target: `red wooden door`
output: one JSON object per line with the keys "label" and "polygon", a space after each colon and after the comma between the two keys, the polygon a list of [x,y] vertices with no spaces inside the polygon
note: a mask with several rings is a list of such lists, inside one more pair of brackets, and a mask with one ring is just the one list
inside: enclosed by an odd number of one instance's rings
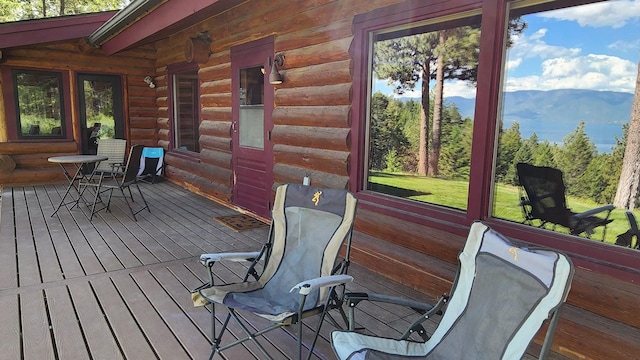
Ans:
{"label": "red wooden door", "polygon": [[273,86],[269,84],[268,79],[270,68],[270,59],[273,55],[273,39],[269,38],[232,48],[231,52],[232,70],[232,139],[233,147],[232,151],[233,177],[233,203],[264,217],[270,217],[270,203],[272,182],[273,153],[270,135],[273,125],[271,116],[273,109]]}

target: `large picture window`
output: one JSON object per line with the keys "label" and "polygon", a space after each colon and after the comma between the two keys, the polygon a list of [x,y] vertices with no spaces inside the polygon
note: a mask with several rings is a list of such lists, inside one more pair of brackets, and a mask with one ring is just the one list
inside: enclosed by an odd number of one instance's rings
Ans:
{"label": "large picture window", "polygon": [[457,209],[466,209],[469,180],[472,134],[472,119],[475,106],[475,86],[478,62],[480,33],[480,15],[460,19],[443,21],[433,20],[410,23],[404,26],[378,30],[370,33],[369,58],[369,76],[367,137],[365,167],[365,188],[372,191],[418,202],[435,204]]}
{"label": "large picture window", "polygon": [[66,134],[63,84],[61,73],[53,72],[14,69],[11,73],[13,84],[18,139],[32,139],[65,138]]}
{"label": "large picture window", "polygon": [[[634,94],[638,97],[638,58],[640,26],[640,9],[635,3],[627,1],[609,1],[554,10],[552,3],[531,8],[521,8],[515,2],[510,10],[510,19],[518,19],[525,25],[521,33],[511,38],[504,65],[497,153],[494,180],[492,213],[494,217],[591,239],[624,246],[637,247],[636,238],[620,238],[631,227],[625,211],[637,207],[638,171],[637,166],[640,156],[637,146],[640,134],[640,114],[633,112]],[[584,211],[592,211],[588,216],[581,216]]]}

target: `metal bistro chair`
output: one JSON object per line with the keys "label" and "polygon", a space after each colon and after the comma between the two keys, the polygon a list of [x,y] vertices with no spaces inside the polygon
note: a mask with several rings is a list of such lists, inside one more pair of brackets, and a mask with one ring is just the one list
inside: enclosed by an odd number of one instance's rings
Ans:
{"label": "metal bistro chair", "polygon": [[[351,237],[357,201],[353,195],[345,190],[319,188],[297,184],[278,186],[272,213],[272,223],[268,240],[260,252],[217,254],[203,254],[200,258],[201,263],[208,268],[209,282],[192,292],[192,298],[196,306],[212,305],[211,317],[212,327],[212,349],[209,359],[229,348],[247,341],[253,342],[267,359],[280,358],[269,354],[259,341],[259,337],[270,331],[298,323],[298,359],[302,359],[302,320],[313,315],[321,315],[315,330],[315,336],[309,349],[307,359],[311,357],[323,320],[328,319],[338,326],[329,311],[335,309],[339,311],[346,326],[346,315],[342,310],[342,297],[345,283],[353,279],[346,274],[349,263]],[[235,261],[246,261],[250,265],[242,282],[214,285],[213,264],[220,260]],[[227,344],[221,344],[230,319],[234,319],[247,336]],[[271,323],[263,329],[253,331],[253,326],[243,313],[253,314]],[[226,308],[228,314],[220,330],[216,334],[216,307]],[[346,257],[337,263],[338,252],[346,241]],[[259,265],[262,270],[260,275],[255,268]]]}
{"label": "metal bistro chair", "polygon": [[[93,218],[94,214],[102,210],[110,211],[111,198],[115,189],[118,189],[122,195],[133,217],[137,222],[136,214],[145,209],[150,212],[150,209],[146,201],[138,184],[137,172],[138,172],[143,145],[135,145],[131,147],[126,165],[122,176],[115,177],[111,176],[106,172],[101,173],[100,177],[97,183],[90,184],[89,186],[97,187],[93,203],[91,209],[90,221]],[[143,202],[144,206],[134,211],[132,204],[134,202],[131,190],[132,185],[136,187]],[[101,195],[108,192],[108,197],[103,207],[96,208],[98,201],[103,202]],[[125,194],[124,189],[128,189],[129,199]]]}

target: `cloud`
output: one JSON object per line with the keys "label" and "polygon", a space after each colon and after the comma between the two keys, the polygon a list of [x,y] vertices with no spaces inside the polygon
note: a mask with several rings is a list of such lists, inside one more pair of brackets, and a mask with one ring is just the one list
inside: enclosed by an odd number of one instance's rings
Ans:
{"label": "cloud", "polygon": [[619,28],[625,26],[629,20],[640,16],[640,0],[620,0],[618,1],[602,2],[541,13],[538,15],[542,17],[559,20],[573,21],[577,22],[580,26],[605,27]]}
{"label": "cloud", "polygon": [[509,60],[519,62],[527,58],[537,58],[544,59],[558,57],[575,56],[581,53],[581,48],[571,48],[548,44],[543,40],[548,30],[543,28],[538,30],[530,35],[522,34],[519,36],[513,38],[514,45],[508,50]]}
{"label": "cloud", "polygon": [[636,64],[628,60],[612,56],[604,55],[589,54],[589,55],[571,58],[563,57],[544,60],[541,65],[542,69],[541,74],[521,77],[508,77],[505,84],[505,91],[528,90],[578,89],[587,89],[605,91],[615,91],[633,93],[635,89],[637,70]]}

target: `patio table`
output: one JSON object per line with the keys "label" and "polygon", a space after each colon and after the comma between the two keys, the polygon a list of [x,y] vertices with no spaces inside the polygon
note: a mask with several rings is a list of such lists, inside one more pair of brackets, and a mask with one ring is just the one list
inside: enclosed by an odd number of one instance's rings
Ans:
{"label": "patio table", "polygon": [[[61,206],[65,206],[71,204],[77,205],[82,197],[81,183],[83,179],[86,180],[90,179],[99,162],[107,160],[108,157],[100,155],[71,155],[69,156],[57,156],[48,158],[48,161],[54,163],[58,163],[63,170],[65,176],[69,183],[63,196],[55,210],[51,216],[53,216],[57,213]],[[72,188],[77,192],[78,196],[76,200],[65,202],[66,197],[69,196]],[[97,164],[89,174],[82,172],[83,166],[88,164]],[[65,165],[72,165],[75,167],[75,171],[73,175],[68,171]],[[76,181],[78,182],[78,186],[75,185]]]}

